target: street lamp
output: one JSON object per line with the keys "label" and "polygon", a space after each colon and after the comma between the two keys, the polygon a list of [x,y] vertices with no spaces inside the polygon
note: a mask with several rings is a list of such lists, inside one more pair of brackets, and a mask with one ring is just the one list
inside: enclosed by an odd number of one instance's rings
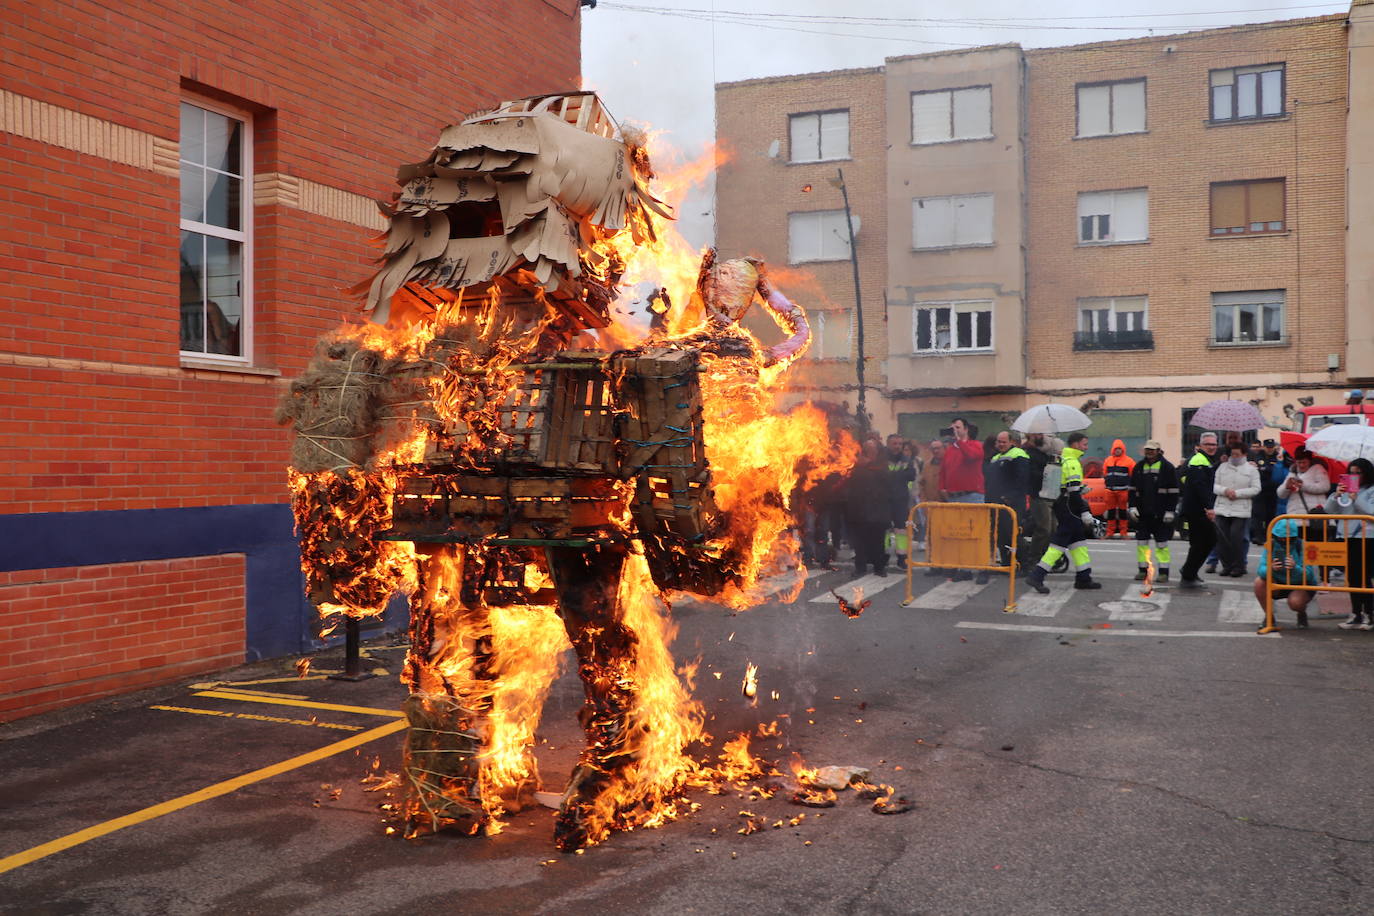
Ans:
{"label": "street lamp", "polygon": [[862,309],[861,290],[854,223],[854,219],[850,206],[842,169],[837,168],[837,178],[829,180],[832,185],[838,187],[842,195],[849,238],[849,244],[854,290],[856,317],[857,355],[856,371],[858,388],[857,417],[861,431],[867,431],[869,424],[866,404],[864,315]]}

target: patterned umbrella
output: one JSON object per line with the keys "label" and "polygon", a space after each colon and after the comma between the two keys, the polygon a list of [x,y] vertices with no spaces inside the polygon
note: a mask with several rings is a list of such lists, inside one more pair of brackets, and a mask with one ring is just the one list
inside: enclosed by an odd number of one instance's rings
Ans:
{"label": "patterned umbrella", "polygon": [[1086,429],[1092,422],[1088,416],[1075,408],[1060,404],[1043,404],[1032,407],[1021,414],[1012,424],[1011,429],[1025,433],[1045,433],[1049,434]]}
{"label": "patterned umbrella", "polygon": [[1332,424],[1310,435],[1305,444],[1310,451],[1322,456],[1347,463],[1361,457],[1374,459],[1374,427],[1352,424]]}
{"label": "patterned umbrella", "polygon": [[1197,410],[1188,425],[1207,429],[1225,431],[1241,431],[1254,430],[1266,427],[1268,423],[1257,408],[1247,402],[1227,399],[1218,399],[1206,403]]}

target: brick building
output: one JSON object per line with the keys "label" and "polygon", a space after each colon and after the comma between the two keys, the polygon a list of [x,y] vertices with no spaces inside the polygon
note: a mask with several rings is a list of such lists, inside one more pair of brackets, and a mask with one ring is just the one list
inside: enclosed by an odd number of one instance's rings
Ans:
{"label": "brick building", "polygon": [[7,12],[0,71],[0,429],[9,453],[0,502],[0,720],[243,661],[300,651],[313,645],[314,611],[304,602],[285,484],[287,434],[271,421],[282,383],[303,367],[317,335],[337,325],[354,307],[342,290],[368,275],[379,216],[373,201],[390,195],[395,166],[422,158],[443,126],[495,101],[579,85],[579,0],[409,5],[262,0],[248,5],[150,0],[138,4],[38,3]]}
{"label": "brick building", "polygon": [[[864,203],[886,208],[886,257],[860,232],[858,249],[864,278],[884,272],[882,312],[865,326],[886,360],[867,402],[878,428],[926,438],[956,411],[993,427],[1029,405],[1050,400],[1096,403],[1094,433],[1103,448],[1119,435],[1133,446],[1155,436],[1176,456],[1189,446],[1188,412],[1214,396],[1253,400],[1278,429],[1299,398],[1332,402],[1346,386],[1374,380],[1374,214],[1353,203],[1371,181],[1374,3],[1358,0],[1348,14],[1025,52],[1014,45],[894,58],[862,74],[866,84],[884,84],[883,127],[853,132],[836,165],[857,176],[885,171],[886,195]],[[756,153],[787,142],[787,124],[821,109],[870,125],[874,114],[850,71],[723,84],[717,88],[720,140],[752,150],[722,170],[717,209],[720,242],[728,255],[749,232],[757,250],[786,251],[787,211],[798,203],[776,193],[795,166]],[[812,264],[791,256],[822,288],[821,302],[851,301],[846,247]],[[827,340],[814,361],[823,365],[844,348]],[[834,380],[853,386],[853,372],[837,366]],[[768,190],[733,196],[743,186]],[[811,306],[803,284],[796,298]]]}

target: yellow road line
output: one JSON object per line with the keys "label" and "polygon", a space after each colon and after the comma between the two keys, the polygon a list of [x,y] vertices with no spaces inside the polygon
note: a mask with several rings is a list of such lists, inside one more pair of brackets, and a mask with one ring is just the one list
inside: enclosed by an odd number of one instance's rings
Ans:
{"label": "yellow road line", "polygon": [[248,690],[229,685],[209,683],[198,685],[192,685],[192,690],[217,690],[253,696],[263,696],[305,700],[309,699],[309,695],[279,693],[270,691]]}
{"label": "yellow road line", "polygon": [[193,695],[199,697],[210,697],[250,702],[308,708],[396,718],[401,717],[405,714],[398,710],[387,710],[376,708],[336,704],[320,703],[309,701],[278,698],[264,695],[238,693],[210,690],[197,692]]}
{"label": "yellow road line", "polygon": [[201,682],[188,685],[193,689],[233,688],[245,685],[269,684],[321,680],[326,679],[331,672],[323,669],[313,669],[320,673],[303,677],[294,675],[272,678],[255,680],[230,682],[218,681]]}
{"label": "yellow road line", "polygon": [[333,730],[354,731],[362,731],[362,726],[340,724],[247,713],[210,710],[188,707],[164,705],[151,705],[150,709],[166,711],[173,711],[243,720],[263,721],[282,724],[289,724]]}
{"label": "yellow road line", "polygon": [[235,791],[243,787],[310,764],[402,730],[407,724],[403,721],[395,721],[315,750],[210,786],[188,794],[85,829],[18,853],[0,859],[0,874],[31,863],[45,857],[117,831]]}

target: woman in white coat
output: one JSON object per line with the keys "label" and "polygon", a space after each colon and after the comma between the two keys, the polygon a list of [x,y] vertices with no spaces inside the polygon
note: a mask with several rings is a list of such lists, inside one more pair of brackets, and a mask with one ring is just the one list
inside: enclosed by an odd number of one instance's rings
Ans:
{"label": "woman in white coat", "polygon": [[1323,464],[1315,460],[1311,452],[1301,445],[1294,453],[1294,463],[1280,493],[1288,498],[1287,511],[1296,514],[1307,514],[1312,512],[1314,508],[1322,506],[1331,489],[1331,482],[1327,471]]}
{"label": "woman in white coat", "polygon": [[1257,468],[1247,460],[1248,448],[1243,443],[1235,442],[1227,446],[1228,456],[1216,469],[1214,475],[1214,522],[1218,536],[1217,553],[1223,576],[1240,577],[1246,574],[1246,555],[1249,547],[1248,530],[1253,500],[1261,491],[1261,484]]}

